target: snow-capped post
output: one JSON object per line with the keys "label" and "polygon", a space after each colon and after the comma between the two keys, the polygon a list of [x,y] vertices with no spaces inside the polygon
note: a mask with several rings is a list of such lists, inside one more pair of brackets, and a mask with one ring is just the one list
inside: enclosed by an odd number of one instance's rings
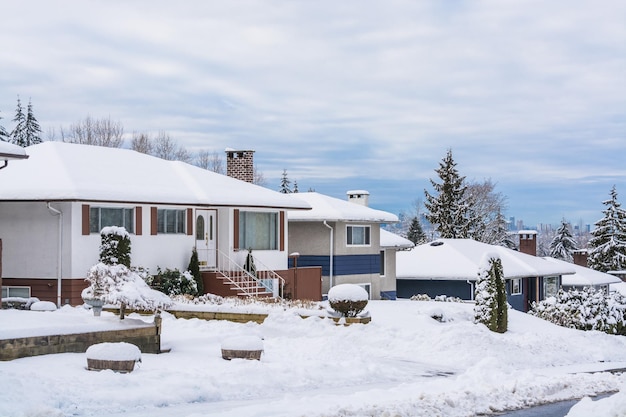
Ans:
{"label": "snow-capped post", "polygon": [[353,284],[340,284],[331,288],[328,293],[328,299],[330,307],[337,312],[341,314],[343,318],[353,318],[360,314],[364,309],[367,306],[369,297],[367,291],[359,285]]}
{"label": "snow-capped post", "polygon": [[162,309],[170,307],[174,302],[166,295],[149,287],[139,274],[130,269],[130,236],[123,227],[108,227],[101,230],[102,244],[100,250],[100,262],[89,269],[86,280],[90,285],[82,291],[81,295],[84,301],[94,307],[94,315],[99,316],[100,312],[96,310],[96,305],[100,305],[99,310],[106,303],[120,306],[120,319],[124,319],[126,307],[157,312]]}
{"label": "snow-capped post", "polygon": [[475,291],[475,305],[474,310],[475,322],[485,324],[491,331],[502,333],[507,332],[508,322],[508,309],[502,263],[498,255],[494,253],[486,253],[480,264],[478,274]]}

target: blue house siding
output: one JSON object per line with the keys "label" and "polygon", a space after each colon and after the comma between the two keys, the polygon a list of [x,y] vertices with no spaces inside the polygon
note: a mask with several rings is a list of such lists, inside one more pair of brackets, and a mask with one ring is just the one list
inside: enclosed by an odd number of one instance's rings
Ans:
{"label": "blue house siding", "polygon": [[471,293],[473,287],[465,281],[453,281],[417,280],[397,280],[396,282],[397,298],[409,298],[414,295],[419,294],[427,294],[429,297],[434,298],[439,295],[445,295],[453,297],[458,297],[465,300],[469,300],[473,298]]}
{"label": "blue house siding", "polygon": [[[345,255],[333,257],[333,276],[347,275],[376,274],[380,274],[380,253],[373,255]],[[326,276],[330,275],[330,256],[302,255],[297,260],[298,266],[322,266],[322,275]],[[293,262],[291,258],[289,261],[289,267],[293,267]]]}

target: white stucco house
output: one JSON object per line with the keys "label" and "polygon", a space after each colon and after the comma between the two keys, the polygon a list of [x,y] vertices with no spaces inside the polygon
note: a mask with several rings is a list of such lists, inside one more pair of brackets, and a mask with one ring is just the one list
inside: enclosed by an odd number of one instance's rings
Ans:
{"label": "white stucco house", "polygon": [[396,299],[395,260],[396,251],[412,247],[413,243],[399,236],[394,237],[380,228],[382,224],[398,222],[397,215],[368,207],[369,192],[362,190],[347,191],[347,200],[340,199],[313,192],[287,194],[292,198],[304,201],[311,206],[311,210],[288,211],[290,251],[298,252],[298,265],[322,266],[322,290],[325,295],[333,285],[348,283],[362,285],[368,292],[371,299]]}
{"label": "white stucco house", "polygon": [[288,233],[287,210],[292,213],[310,208],[308,203],[250,183],[215,173],[179,161],[167,161],[130,150],[54,142],[45,142],[25,149],[29,158],[0,173],[0,238],[2,242],[1,264],[3,295],[32,296],[62,304],[79,304],[87,269],[98,261],[101,229],[106,226],[124,226],[131,235],[131,258],[133,266],[141,266],[156,272],[157,267],[186,270],[193,248],[197,249],[202,269],[224,271],[234,265],[243,265],[248,249],[253,249],[258,269],[271,271],[288,269]]}

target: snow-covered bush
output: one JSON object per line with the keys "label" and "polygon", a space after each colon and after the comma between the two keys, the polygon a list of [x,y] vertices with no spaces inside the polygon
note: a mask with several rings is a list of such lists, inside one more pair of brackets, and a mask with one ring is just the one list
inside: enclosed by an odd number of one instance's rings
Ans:
{"label": "snow-covered bush", "polygon": [[433,299],[427,294],[417,294],[410,297],[410,300],[415,301],[427,301],[450,302],[457,302],[461,303],[465,302],[461,298],[452,296],[442,295],[438,295]]}
{"label": "snow-covered bush", "polygon": [[166,268],[164,272],[158,267],[156,275],[151,277],[149,276],[146,277],[148,285],[154,289],[162,292],[171,296],[178,295],[198,295],[198,290],[197,283],[193,275],[189,271],[181,272],[177,269],[171,270]]}
{"label": "snow-covered bush", "polygon": [[476,323],[484,323],[491,331],[502,333],[507,332],[508,322],[508,308],[503,273],[502,263],[498,255],[493,253],[488,253],[482,259],[479,268],[475,291],[475,301],[474,314]]}
{"label": "snow-covered bush", "polygon": [[130,257],[131,247],[130,235],[124,227],[110,226],[102,229],[100,233],[101,237],[100,256],[99,261],[107,265],[111,265],[122,264],[129,268],[131,263]]}
{"label": "snow-covered bush", "polygon": [[328,293],[328,299],[330,307],[339,313],[344,317],[355,317],[367,306],[369,297],[367,291],[358,285],[352,284],[340,284],[331,288]]}
{"label": "snow-covered bush", "polygon": [[586,287],[581,290],[558,291],[556,297],[550,297],[538,303],[532,303],[532,309],[529,313],[543,319],[564,327],[582,330],[597,330],[612,334],[626,334],[626,298],[618,293],[606,294],[605,290],[597,290],[591,287]]}
{"label": "snow-covered bush", "polygon": [[119,305],[121,319],[124,315],[124,308],[128,307],[141,310],[156,311],[169,307],[173,304],[170,298],[161,292],[151,289],[137,273],[132,271],[124,265],[107,265],[103,263],[98,263],[89,269],[86,280],[91,284],[82,291],[82,299],[99,299],[108,304]]}

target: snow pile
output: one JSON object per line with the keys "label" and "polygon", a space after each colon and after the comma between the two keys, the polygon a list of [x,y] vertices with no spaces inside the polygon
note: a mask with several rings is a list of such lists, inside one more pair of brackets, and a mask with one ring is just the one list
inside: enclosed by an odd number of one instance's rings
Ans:
{"label": "snow pile", "polygon": [[232,337],[224,340],[221,345],[221,349],[226,350],[258,351],[263,349],[263,343],[261,338],[257,336],[239,336],[237,337]]}
{"label": "snow pile", "polygon": [[[516,311],[509,311],[509,330],[503,334],[495,333],[473,323],[473,306],[469,303],[394,301],[370,301],[368,307],[374,320],[366,325],[339,327],[331,320],[318,317],[302,318],[292,310],[259,304],[270,315],[262,324],[175,318],[163,312],[162,347],[172,349],[166,354],[142,354],[142,371],[126,374],[85,372],[84,353],[71,353],[25,358],[1,363],[0,415],[4,417],[61,416],[154,417],[237,416],[276,417],[298,416],[317,417],[356,417],[385,415],[399,417],[464,417],[501,411],[618,390],[625,378],[601,370],[626,367],[626,338],[598,332],[586,332],[561,327]],[[64,308],[49,314],[21,311],[0,310],[0,335],[7,326],[20,327],[23,332],[31,324],[44,325],[55,317],[63,318],[63,324],[91,322],[94,327],[109,320],[118,324],[133,320],[153,320],[134,314],[122,322],[109,312],[96,319],[82,308]],[[220,347],[225,339],[251,335],[263,337],[263,361],[224,361]],[[429,316],[435,307],[450,319],[442,323]],[[607,415],[601,410],[591,415]]]}
{"label": "snow pile", "polygon": [[137,346],[126,342],[112,343],[106,342],[92,345],[87,349],[86,354],[87,359],[114,361],[141,361],[141,351]]}
{"label": "snow pile", "polygon": [[626,378],[621,385],[620,390],[617,394],[597,401],[592,401],[592,399],[588,397],[583,398],[578,404],[574,405],[566,416],[567,417],[588,417],[592,416],[613,417],[622,417],[626,416]]}
{"label": "snow pile", "polygon": [[56,304],[52,302],[48,301],[38,301],[31,304],[30,309],[32,311],[55,311],[57,308]]}

